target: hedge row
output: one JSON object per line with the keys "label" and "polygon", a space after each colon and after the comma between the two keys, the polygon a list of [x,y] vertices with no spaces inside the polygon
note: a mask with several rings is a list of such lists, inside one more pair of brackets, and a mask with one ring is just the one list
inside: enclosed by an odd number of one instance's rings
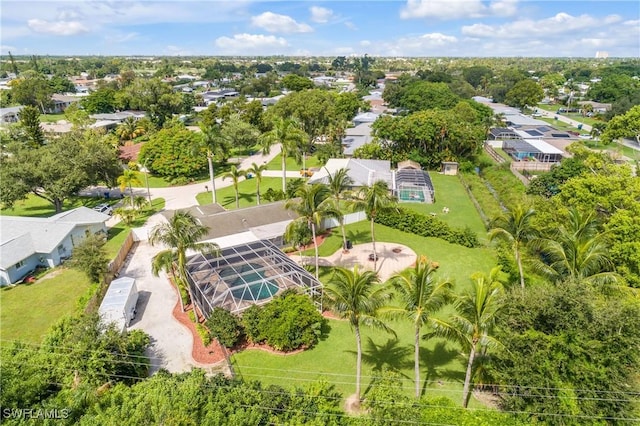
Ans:
{"label": "hedge row", "polygon": [[405,232],[425,237],[433,237],[440,238],[451,243],[473,248],[478,246],[479,242],[477,236],[470,228],[458,229],[452,228],[445,222],[433,216],[428,216],[412,211],[400,208],[398,210],[378,213],[375,222]]}

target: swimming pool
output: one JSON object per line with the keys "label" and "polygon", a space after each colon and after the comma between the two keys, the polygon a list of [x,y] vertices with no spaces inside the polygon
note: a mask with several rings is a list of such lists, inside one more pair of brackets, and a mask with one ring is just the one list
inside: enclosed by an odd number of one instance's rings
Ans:
{"label": "swimming pool", "polygon": [[424,193],[420,188],[420,190],[412,189],[400,189],[398,195],[399,201],[421,202],[425,202],[425,198]]}
{"label": "swimming pool", "polygon": [[259,301],[274,296],[277,292],[279,288],[277,284],[267,278],[260,270],[263,266],[253,263],[248,263],[241,265],[235,265],[235,269],[230,267],[219,271],[219,275],[222,277],[229,287],[234,298],[242,300]]}

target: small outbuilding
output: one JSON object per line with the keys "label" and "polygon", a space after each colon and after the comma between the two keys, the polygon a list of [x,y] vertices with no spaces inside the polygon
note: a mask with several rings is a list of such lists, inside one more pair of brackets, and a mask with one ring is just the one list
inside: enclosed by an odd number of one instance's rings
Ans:
{"label": "small outbuilding", "polygon": [[458,163],[456,162],[449,162],[443,161],[441,164],[441,172],[445,175],[457,175],[458,171]]}
{"label": "small outbuilding", "polygon": [[124,332],[136,314],[136,306],[138,298],[138,293],[134,278],[128,277],[123,277],[112,281],[99,308],[99,314],[102,320],[105,325],[114,324],[119,331]]}

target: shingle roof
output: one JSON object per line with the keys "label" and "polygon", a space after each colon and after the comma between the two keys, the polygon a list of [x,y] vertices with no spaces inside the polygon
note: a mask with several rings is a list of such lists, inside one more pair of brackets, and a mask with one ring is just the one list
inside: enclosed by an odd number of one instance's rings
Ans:
{"label": "shingle roof", "polygon": [[96,224],[105,222],[110,216],[85,207],[80,207],[69,211],[60,213],[48,218],[38,218],[11,216],[0,216],[0,267],[6,268],[36,253],[51,253],[73,229],[78,225]]}
{"label": "shingle roof", "polygon": [[351,159],[330,159],[325,166],[317,172],[309,179],[308,183],[328,183],[328,175],[334,173],[341,168],[347,168],[349,177],[353,180],[353,186],[359,187],[372,184],[379,180],[385,180],[391,189],[392,187],[393,179],[391,171],[390,161],[384,160],[370,160],[350,158]]}

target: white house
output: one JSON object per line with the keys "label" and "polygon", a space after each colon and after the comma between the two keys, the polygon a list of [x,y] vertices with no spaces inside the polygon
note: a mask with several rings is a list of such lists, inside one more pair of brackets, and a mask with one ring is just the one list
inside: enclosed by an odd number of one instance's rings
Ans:
{"label": "white house", "polygon": [[61,261],[71,256],[74,247],[90,233],[107,232],[105,223],[110,217],[86,207],[80,207],[69,211],[60,213],[48,218],[38,218],[11,216],[0,216],[0,285],[4,285],[16,283],[31,272],[38,266],[53,267],[59,265]]}
{"label": "white house", "polygon": [[25,107],[23,106],[16,106],[12,107],[0,108],[0,123],[2,124],[15,123],[19,121],[19,115],[20,111]]}
{"label": "white house", "polygon": [[309,184],[318,183],[329,183],[329,175],[333,175],[338,169],[345,168],[348,170],[348,175],[353,182],[352,188],[365,186],[369,186],[380,180],[387,182],[389,189],[394,190],[395,179],[391,167],[390,161],[384,160],[372,160],[364,159],[349,158],[345,159],[329,159],[324,167],[317,171],[313,175],[308,181]]}

